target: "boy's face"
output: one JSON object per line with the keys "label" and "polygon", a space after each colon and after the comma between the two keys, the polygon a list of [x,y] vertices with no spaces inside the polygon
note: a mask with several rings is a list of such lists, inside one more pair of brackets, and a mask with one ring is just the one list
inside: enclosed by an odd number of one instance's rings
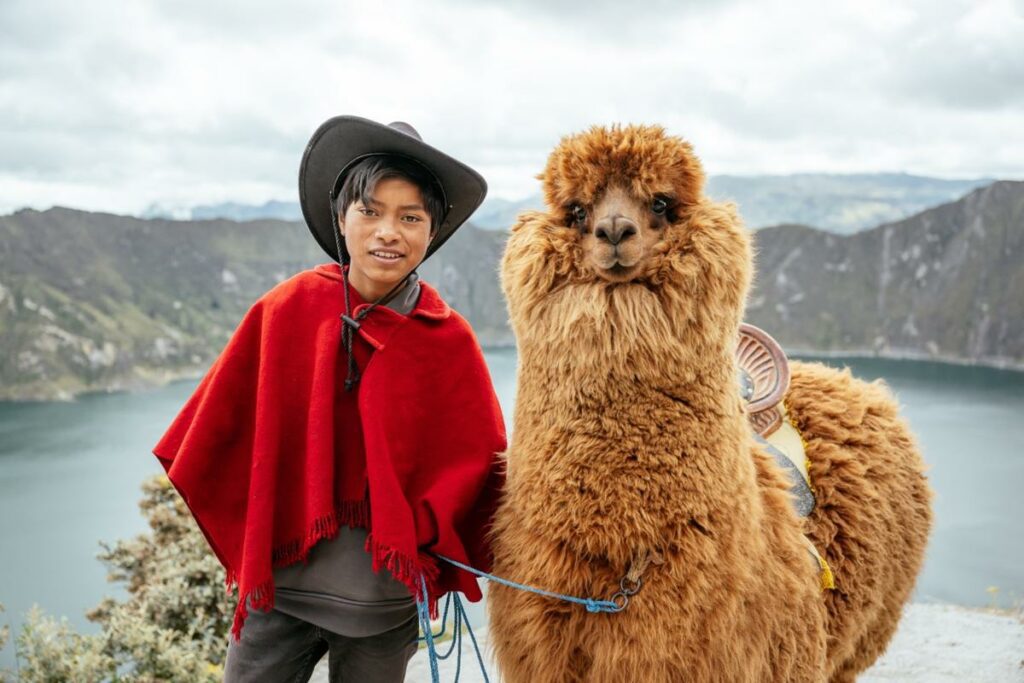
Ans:
{"label": "boy's face", "polygon": [[392,177],[380,180],[370,193],[370,202],[366,206],[359,198],[352,202],[339,217],[340,227],[350,259],[349,279],[356,290],[365,300],[373,301],[387,293],[422,261],[432,236],[431,220],[418,187],[404,178]]}

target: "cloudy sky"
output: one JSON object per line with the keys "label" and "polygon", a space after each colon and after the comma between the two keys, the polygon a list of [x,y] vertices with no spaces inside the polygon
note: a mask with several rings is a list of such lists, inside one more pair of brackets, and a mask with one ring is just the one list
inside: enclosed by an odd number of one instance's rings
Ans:
{"label": "cloudy sky", "polygon": [[499,3],[476,0],[227,2],[223,0],[0,0],[0,211],[57,205],[130,213],[156,202],[169,207],[229,201],[295,200],[298,159],[312,131],[329,116],[349,112],[385,122],[401,118],[413,124],[427,141],[478,168],[490,182],[491,196],[517,198],[534,193],[545,156],[561,136],[596,123],[655,122],[692,141],[710,174],[901,171],[930,176],[1024,178],[1024,0],[790,2],[550,0]]}

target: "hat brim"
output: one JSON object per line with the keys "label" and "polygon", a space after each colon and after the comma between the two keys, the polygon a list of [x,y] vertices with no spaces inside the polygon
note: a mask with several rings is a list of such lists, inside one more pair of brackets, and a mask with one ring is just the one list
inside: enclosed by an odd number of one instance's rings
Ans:
{"label": "hat brim", "polygon": [[426,250],[424,260],[444,244],[481,204],[486,196],[487,186],[483,177],[470,167],[413,136],[391,127],[360,117],[346,115],[330,118],[314,132],[304,152],[299,168],[299,195],[302,212],[307,225],[317,242],[332,259],[338,260],[331,195],[340,171],[357,158],[370,154],[392,153],[410,157],[427,166],[442,184],[448,203],[447,212]]}

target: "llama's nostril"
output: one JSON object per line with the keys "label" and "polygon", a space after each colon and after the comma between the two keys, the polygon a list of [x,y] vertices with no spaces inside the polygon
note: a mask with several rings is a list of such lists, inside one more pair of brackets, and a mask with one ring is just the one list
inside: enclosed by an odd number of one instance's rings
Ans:
{"label": "llama's nostril", "polygon": [[636,235],[638,231],[635,225],[630,221],[621,217],[616,216],[608,220],[603,220],[596,225],[594,233],[595,237],[600,240],[605,241],[614,246],[619,244]]}

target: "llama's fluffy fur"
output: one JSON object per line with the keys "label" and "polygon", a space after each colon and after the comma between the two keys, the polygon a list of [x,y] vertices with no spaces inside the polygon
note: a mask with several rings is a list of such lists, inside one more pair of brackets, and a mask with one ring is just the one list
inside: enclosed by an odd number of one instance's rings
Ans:
{"label": "llama's fluffy fur", "polygon": [[[659,681],[849,681],[885,649],[919,570],[930,526],[930,493],[914,440],[885,384],[864,382],[819,364],[792,363],[793,380],[785,402],[806,443],[817,506],[807,521],[795,516],[785,475],[753,439],[738,393],[734,349],[753,270],[751,239],[731,204],[714,203],[703,195],[703,171],[689,144],[655,127],[630,126],[593,129],[561,140],[541,176],[548,211],[524,213],[512,230],[502,262],[501,279],[519,349],[518,395],[508,459],[507,489],[492,530],[495,574],[552,591],[607,599],[636,555],[659,548],[665,561],[646,570],[642,588],[621,613],[587,613],[582,607],[493,584],[489,591],[490,639],[507,683]],[[609,283],[584,265],[579,231],[566,223],[566,206],[592,201],[617,182],[638,198],[667,193],[678,203],[671,223],[642,277],[627,283]],[[835,572],[836,589],[824,592],[802,536],[808,534]]]}

